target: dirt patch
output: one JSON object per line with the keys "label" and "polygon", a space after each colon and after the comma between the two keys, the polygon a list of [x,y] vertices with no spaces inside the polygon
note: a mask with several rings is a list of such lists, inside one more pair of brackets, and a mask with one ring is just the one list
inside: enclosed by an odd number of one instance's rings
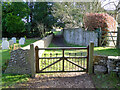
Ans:
{"label": "dirt patch", "polygon": [[20,84],[19,84],[15,87],[24,88],[95,88],[90,77],[87,73],[83,72],[78,72],[80,73],[76,72],[78,73],[58,73],[51,75],[46,75],[48,74],[44,75],[35,75],[37,76],[33,79],[30,79],[29,82]]}

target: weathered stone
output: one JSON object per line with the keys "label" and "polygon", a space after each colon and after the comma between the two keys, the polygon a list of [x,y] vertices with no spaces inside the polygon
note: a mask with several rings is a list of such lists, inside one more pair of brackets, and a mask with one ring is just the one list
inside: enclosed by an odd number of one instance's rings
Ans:
{"label": "weathered stone", "polygon": [[21,38],[19,41],[20,46],[21,45],[24,45],[25,42],[24,39]]}
{"label": "weathered stone", "polygon": [[15,44],[16,42],[16,37],[12,37],[12,39],[14,42]]}
{"label": "weathered stone", "polygon": [[11,52],[11,56],[12,60],[11,58],[8,65],[9,69],[8,67],[5,71],[5,73],[19,74],[31,74],[31,69],[30,64],[29,60],[28,62],[26,58],[28,57],[25,55],[29,55],[25,53],[29,53],[29,50],[26,50],[18,49]]}
{"label": "weathered stone", "polygon": [[119,64],[120,66],[120,60],[119,56],[109,56],[108,59],[107,63],[108,73],[112,72],[110,71],[114,71],[118,72],[120,67]]}
{"label": "weathered stone", "polygon": [[9,42],[6,40],[5,39],[2,43],[2,49],[9,49]]}
{"label": "weathered stone", "polygon": [[94,56],[94,64],[97,65],[107,66],[107,64],[108,56],[103,56],[98,55]]}
{"label": "weathered stone", "polygon": [[2,38],[2,42],[9,39],[6,38]]}
{"label": "weathered stone", "polygon": [[94,72],[95,74],[100,73],[106,73],[107,72],[107,68],[104,66],[98,65],[94,65]]}
{"label": "weathered stone", "polygon": [[94,46],[98,46],[98,34],[96,32],[90,31],[86,31],[82,29],[84,28],[77,28],[73,29],[64,29],[64,33],[63,34],[65,41],[71,44],[81,45],[84,46],[89,46],[87,45],[91,42],[89,41],[93,41],[94,42]]}
{"label": "weathered stone", "polygon": [[24,40],[25,43],[25,38],[23,37],[20,38]]}
{"label": "weathered stone", "polygon": [[13,40],[9,40],[9,44],[10,46],[14,44],[14,41]]}

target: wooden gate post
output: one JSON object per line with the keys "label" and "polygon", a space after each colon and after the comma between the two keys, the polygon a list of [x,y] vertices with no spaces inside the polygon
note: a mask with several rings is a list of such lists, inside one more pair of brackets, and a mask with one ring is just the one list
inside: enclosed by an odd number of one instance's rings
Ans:
{"label": "wooden gate post", "polygon": [[89,47],[89,60],[88,65],[89,63],[88,68],[88,73],[91,74],[93,73],[93,59],[94,47],[94,43],[92,42],[90,42]]}
{"label": "wooden gate post", "polygon": [[38,46],[36,46],[35,49],[35,57],[36,65],[35,63],[36,67],[36,72],[40,71],[39,70],[39,53]]}
{"label": "wooden gate post", "polygon": [[117,27],[118,31],[117,36],[117,43],[116,47],[119,48],[120,48],[120,27]]}
{"label": "wooden gate post", "polygon": [[30,44],[30,57],[29,55],[30,59],[31,69],[31,77],[35,78],[33,77],[35,77],[35,72],[36,74],[35,70],[36,72],[35,67],[35,52],[34,45],[32,44]]}

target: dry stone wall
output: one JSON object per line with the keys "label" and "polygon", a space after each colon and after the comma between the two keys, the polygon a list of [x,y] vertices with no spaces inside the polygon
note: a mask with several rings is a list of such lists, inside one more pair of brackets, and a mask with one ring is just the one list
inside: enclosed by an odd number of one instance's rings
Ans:
{"label": "dry stone wall", "polygon": [[[31,63],[30,59],[31,61],[30,54],[30,45],[27,46],[23,48],[20,48],[11,52],[11,58],[9,62],[8,66],[4,73],[17,74],[31,74],[32,72],[32,71],[31,67],[33,63]],[[48,47],[53,37],[53,35],[50,35],[42,39],[37,41],[34,43],[33,44],[35,49],[35,46],[38,46],[40,48]],[[43,54],[42,53],[45,51],[41,50],[43,51],[39,51],[39,56]]]}
{"label": "dry stone wall", "polygon": [[120,73],[120,56],[94,56],[94,71],[95,75],[97,73],[110,73],[111,71]]}
{"label": "dry stone wall", "polygon": [[18,49],[11,52],[11,58],[8,65],[7,70],[6,68],[5,73],[19,74],[31,74],[31,69],[29,60],[27,59],[29,55],[29,50]]}
{"label": "dry stone wall", "polygon": [[65,40],[67,43],[79,45],[84,46],[88,46],[91,41],[95,42],[94,43],[94,46],[98,46],[98,34],[92,31],[86,31],[82,29],[84,28],[78,28],[74,29],[64,29],[63,35]]}

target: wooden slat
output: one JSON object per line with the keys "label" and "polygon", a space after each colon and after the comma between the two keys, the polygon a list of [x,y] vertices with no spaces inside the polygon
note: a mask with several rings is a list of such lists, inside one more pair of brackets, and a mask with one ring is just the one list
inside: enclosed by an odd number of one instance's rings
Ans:
{"label": "wooden slat", "polygon": [[38,48],[38,50],[68,50],[77,49],[82,50],[83,49],[87,49],[87,47],[58,47],[56,48]]}
{"label": "wooden slat", "polygon": [[82,66],[78,65],[75,63],[71,61],[66,58],[65,59],[65,60],[73,64],[74,65],[79,67],[80,68],[81,68],[85,70],[85,68],[81,67]]}
{"label": "wooden slat", "polygon": [[103,31],[101,32],[110,33],[118,33],[116,31],[114,32],[115,31],[108,32],[110,31]]}
{"label": "wooden slat", "polygon": [[118,37],[116,36],[100,36],[103,37]]}
{"label": "wooden slat", "polygon": [[39,71],[36,73],[54,73],[67,72],[85,72],[87,70],[85,69],[86,70],[82,70],[70,71]]}
{"label": "wooden slat", "polygon": [[39,71],[42,71],[49,67],[62,60],[63,59],[60,59],[47,66],[41,70]]}
{"label": "wooden slat", "polygon": [[[41,57],[38,59],[57,59],[62,58],[62,57]],[[76,59],[83,58],[87,58],[87,56],[81,56],[77,57],[63,57],[65,58],[72,58]]]}

